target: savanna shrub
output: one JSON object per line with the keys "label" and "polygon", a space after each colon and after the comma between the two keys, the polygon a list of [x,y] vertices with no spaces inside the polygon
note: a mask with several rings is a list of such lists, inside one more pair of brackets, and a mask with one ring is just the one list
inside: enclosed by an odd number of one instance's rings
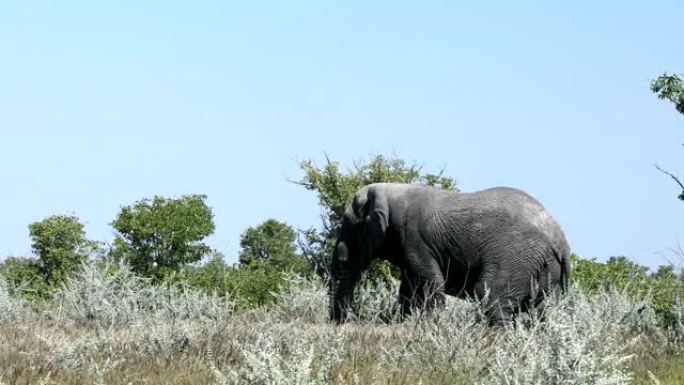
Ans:
{"label": "savanna shrub", "polygon": [[51,287],[42,275],[42,268],[39,260],[34,258],[16,257],[7,257],[0,265],[0,273],[4,278],[6,282],[8,290],[13,293],[15,292],[20,293],[22,297],[28,300],[38,302],[50,299],[51,295]]}
{"label": "savanna shrub", "polygon": [[568,295],[558,301],[552,300],[548,308],[545,323],[533,318],[530,325],[519,325],[506,331],[497,346],[493,363],[489,366],[490,384],[630,384],[632,377],[628,370],[628,363],[632,356],[626,351],[636,340],[635,328],[654,328],[656,321],[652,313],[644,312],[644,307],[650,305],[622,293],[611,291],[596,295],[588,294],[575,287]]}
{"label": "savanna shrub", "polygon": [[673,325],[676,321],[676,316],[673,312],[673,306],[684,297],[684,282],[681,276],[676,275],[671,266],[662,266],[654,273],[648,275],[648,268],[633,262],[624,257],[612,257],[605,263],[600,263],[593,259],[589,260],[573,256],[573,264],[572,277],[574,282],[586,292],[597,293],[613,289],[617,290],[633,298],[649,297],[653,308],[666,324]]}
{"label": "savanna shrub", "polygon": [[215,294],[206,294],[193,289],[182,282],[161,284],[152,284],[151,279],[142,277],[134,273],[126,263],[120,262],[115,264],[104,262],[100,264],[84,263],[75,275],[67,279],[66,283],[56,292],[53,307],[53,316],[80,323],[90,323],[100,325],[125,325],[147,317],[153,317],[173,320],[178,319],[210,319],[217,320],[227,318],[233,309],[230,296],[219,296]]}
{"label": "savanna shrub", "polygon": [[0,323],[15,323],[28,320],[29,316],[33,315],[33,313],[29,303],[11,290],[11,286],[4,276],[0,275]]}

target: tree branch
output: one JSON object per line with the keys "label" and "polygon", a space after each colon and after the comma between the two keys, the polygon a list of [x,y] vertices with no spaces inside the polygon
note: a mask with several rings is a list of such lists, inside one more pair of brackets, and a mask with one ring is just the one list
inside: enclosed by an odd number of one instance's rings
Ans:
{"label": "tree branch", "polygon": [[660,171],[668,175],[681,187],[682,191],[682,193],[677,198],[684,201],[684,185],[676,176],[669,172],[663,169],[657,164],[655,164],[655,168]]}

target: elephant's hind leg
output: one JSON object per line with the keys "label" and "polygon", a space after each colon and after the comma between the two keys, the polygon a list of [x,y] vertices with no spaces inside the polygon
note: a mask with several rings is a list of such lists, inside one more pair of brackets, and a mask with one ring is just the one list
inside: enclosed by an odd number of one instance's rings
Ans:
{"label": "elephant's hind leg", "polygon": [[491,280],[482,280],[475,285],[475,296],[484,304],[485,312],[488,317],[490,325],[497,326],[508,326],[513,324],[516,314],[521,310],[521,299],[525,294],[517,290],[517,286],[513,281]]}

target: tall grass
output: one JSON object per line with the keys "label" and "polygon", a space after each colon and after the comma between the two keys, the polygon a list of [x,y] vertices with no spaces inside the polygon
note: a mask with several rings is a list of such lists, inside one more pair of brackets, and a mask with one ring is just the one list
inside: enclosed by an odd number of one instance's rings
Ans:
{"label": "tall grass", "polygon": [[[181,284],[157,286],[133,274],[125,264],[86,266],[56,292],[48,308],[38,311],[12,293],[0,278],[0,379],[3,383],[100,384],[157,383],[180,384],[484,384],[610,384],[649,383],[648,370],[663,384],[681,373],[676,366],[682,351],[684,307],[673,309],[679,323],[668,327],[658,318],[648,298],[635,298],[614,290],[588,294],[574,286],[563,299],[550,299],[544,321],[524,315],[514,327],[499,329],[489,327],[479,302],[449,299],[444,308],[395,323],[396,281],[383,286],[362,285],[357,294],[359,310],[354,321],[341,326],[327,323],[327,286],[320,280],[290,276],[287,289],[275,294],[276,307],[237,312],[230,297],[202,294]],[[661,373],[658,365],[644,366],[646,362],[663,362]]]}

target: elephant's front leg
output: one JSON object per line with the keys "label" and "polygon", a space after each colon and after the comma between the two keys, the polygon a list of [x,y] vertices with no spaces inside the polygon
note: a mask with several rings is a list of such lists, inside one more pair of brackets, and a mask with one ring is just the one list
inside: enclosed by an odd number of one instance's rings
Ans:
{"label": "elephant's front leg", "polygon": [[421,309],[430,310],[437,306],[441,306],[445,303],[444,280],[441,274],[431,274],[428,276],[422,276],[417,274],[412,271],[404,271],[402,277],[400,288],[400,296],[399,300],[402,316],[410,315],[414,309]]}

